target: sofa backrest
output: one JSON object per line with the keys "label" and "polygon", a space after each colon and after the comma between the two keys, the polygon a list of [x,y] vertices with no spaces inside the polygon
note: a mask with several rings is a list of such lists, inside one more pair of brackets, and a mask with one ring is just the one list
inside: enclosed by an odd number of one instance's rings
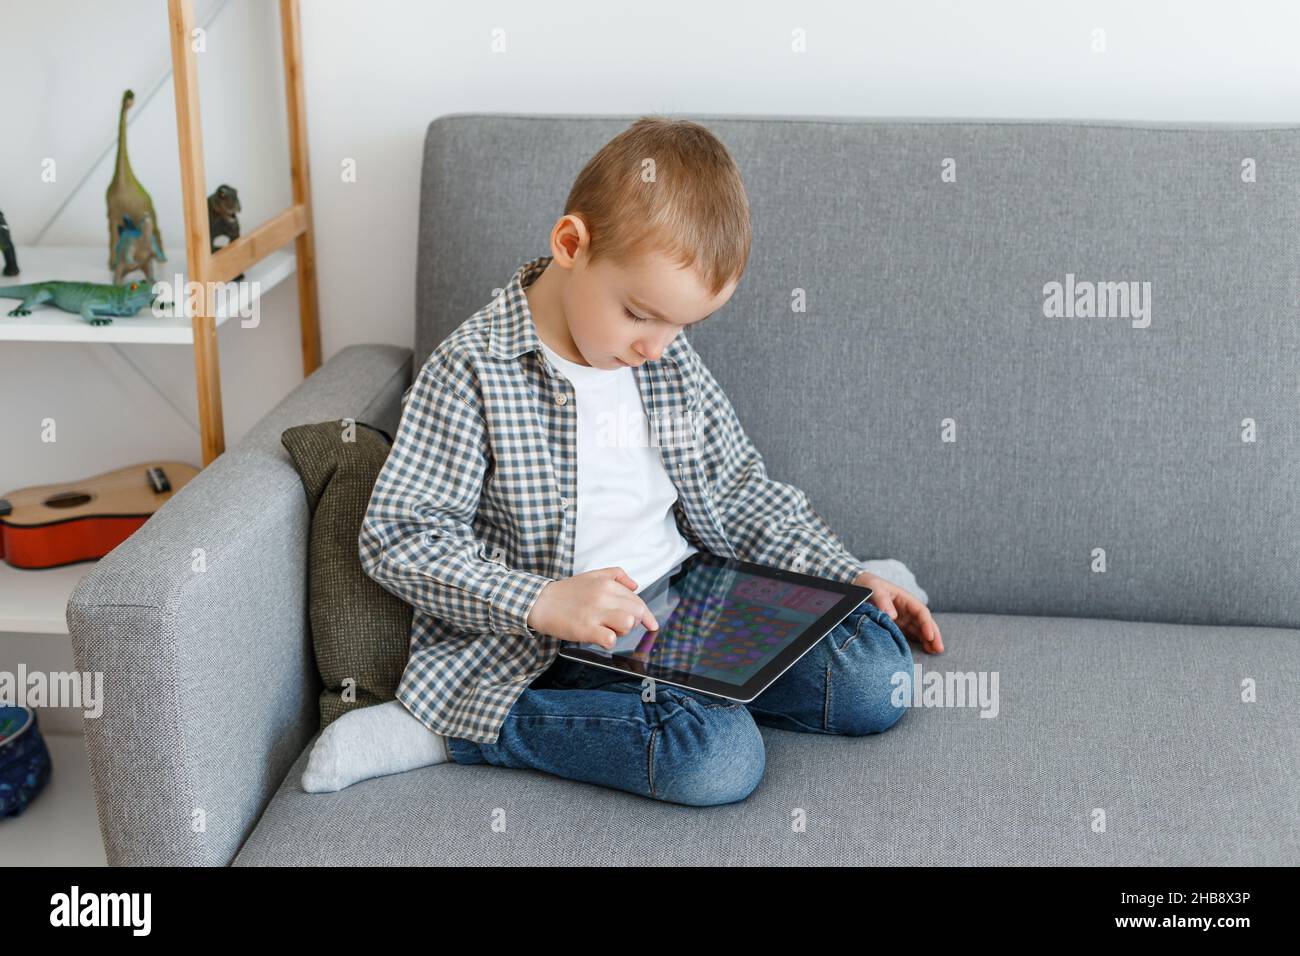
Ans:
{"label": "sofa backrest", "polygon": [[[748,187],[754,237],[747,273],[725,309],[688,337],[726,390],[774,478],[796,484],[859,558],[898,558],[910,566],[937,611],[1037,614],[1178,622],[1300,627],[1300,165],[1300,127],[1060,122],[951,122],[678,114],[709,127],[733,153]],[[549,253],[548,235],[578,171],[599,148],[637,116],[453,114],[427,128],[420,214],[416,367],[455,326],[487,303],[523,260]]]}

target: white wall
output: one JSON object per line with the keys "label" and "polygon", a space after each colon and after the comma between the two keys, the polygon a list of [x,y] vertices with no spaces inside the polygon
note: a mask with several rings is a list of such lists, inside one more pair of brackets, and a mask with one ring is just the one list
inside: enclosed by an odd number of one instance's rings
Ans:
{"label": "white wall", "polygon": [[[412,343],[416,224],[422,138],[428,121],[448,111],[751,113],[979,118],[1062,118],[1300,122],[1300,5],[1288,2],[1045,2],[1038,0],[972,2],[707,4],[672,0],[627,7],[606,2],[457,4],[388,0],[303,0],[305,74],[325,359],[351,342]],[[143,104],[170,66],[163,0],[0,0],[0,60],[10,83],[0,103],[0,205],[21,245],[52,221],[41,242],[107,244],[103,193],[112,175],[112,155],[96,160],[115,140],[118,101],[129,85],[138,97],[129,139],[133,168],[153,196],[171,252],[183,236],[171,82]],[[29,484],[68,480],[152,457],[199,461],[192,351],[181,347],[0,344],[0,492]],[[216,12],[199,65],[209,191],[224,180],[240,189],[245,232],[290,201],[276,6],[264,0],[195,0],[199,23]],[[256,330],[227,322],[219,334],[228,446],[301,379],[296,290],[292,280],[269,293]],[[40,421],[50,415],[58,422],[58,442],[40,442]],[[807,53],[791,53],[791,32],[800,27],[807,33]],[[40,182],[41,160],[58,161],[57,182]],[[357,183],[341,182],[341,162],[356,160]],[[505,30],[506,51],[492,53],[493,29]],[[1095,28],[1105,30],[1106,53],[1091,51]]]}

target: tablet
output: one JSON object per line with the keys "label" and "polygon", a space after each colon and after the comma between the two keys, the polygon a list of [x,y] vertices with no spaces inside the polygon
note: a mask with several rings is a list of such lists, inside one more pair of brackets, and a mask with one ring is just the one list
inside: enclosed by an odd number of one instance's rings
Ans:
{"label": "tablet", "polygon": [[574,661],[622,672],[628,677],[652,680],[742,702],[750,702],[873,594],[872,589],[698,551],[639,593],[659,623],[658,631],[648,631],[640,621],[609,650],[592,643],[560,642],[559,655]]}

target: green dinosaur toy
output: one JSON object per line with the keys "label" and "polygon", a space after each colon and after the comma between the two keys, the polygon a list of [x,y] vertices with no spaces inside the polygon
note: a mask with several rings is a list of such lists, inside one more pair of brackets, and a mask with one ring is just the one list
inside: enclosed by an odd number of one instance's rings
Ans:
{"label": "green dinosaur toy", "polygon": [[143,271],[146,281],[152,284],[154,280],[152,265],[156,250],[153,245],[153,226],[151,217],[146,215],[142,225],[136,226],[128,216],[121,227],[117,248],[117,263],[114,271],[113,284],[121,285],[125,276],[133,271]]}
{"label": "green dinosaur toy", "polygon": [[78,314],[91,325],[110,325],[113,317],[134,317],[142,307],[152,304],[156,298],[151,284],[135,281],[120,286],[85,282],[54,280],[22,285],[0,286],[0,298],[14,298],[22,300],[20,305],[8,313],[9,317],[31,315],[29,307],[48,302],[65,311]]}
{"label": "green dinosaur toy", "polygon": [[134,176],[128,159],[126,140],[127,129],[126,116],[134,101],[134,93],[128,89],[123,94],[119,118],[119,135],[115,173],[106,193],[109,235],[109,270],[116,269],[118,258],[119,228],[123,226],[127,218],[134,223],[143,223],[147,214],[154,224],[153,243],[155,249],[154,260],[161,262],[167,261],[162,246],[162,238],[152,200],[149,194]]}

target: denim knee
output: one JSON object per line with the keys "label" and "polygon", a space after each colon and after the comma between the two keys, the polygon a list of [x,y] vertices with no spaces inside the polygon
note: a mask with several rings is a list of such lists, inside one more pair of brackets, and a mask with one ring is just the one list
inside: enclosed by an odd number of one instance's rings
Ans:
{"label": "denim knee", "polygon": [[657,799],[694,806],[708,806],[738,802],[748,797],[761,781],[765,768],[765,748],[759,728],[744,704],[718,699],[703,702],[688,694],[662,689],[676,705],[676,711],[657,727],[648,754],[651,795]]}
{"label": "denim knee", "polygon": [[913,669],[913,658],[908,642],[897,625],[883,610],[873,607],[856,622],[854,633],[835,648],[835,660],[830,685],[832,730],[841,734],[857,736],[882,732],[892,727],[906,710]]}

